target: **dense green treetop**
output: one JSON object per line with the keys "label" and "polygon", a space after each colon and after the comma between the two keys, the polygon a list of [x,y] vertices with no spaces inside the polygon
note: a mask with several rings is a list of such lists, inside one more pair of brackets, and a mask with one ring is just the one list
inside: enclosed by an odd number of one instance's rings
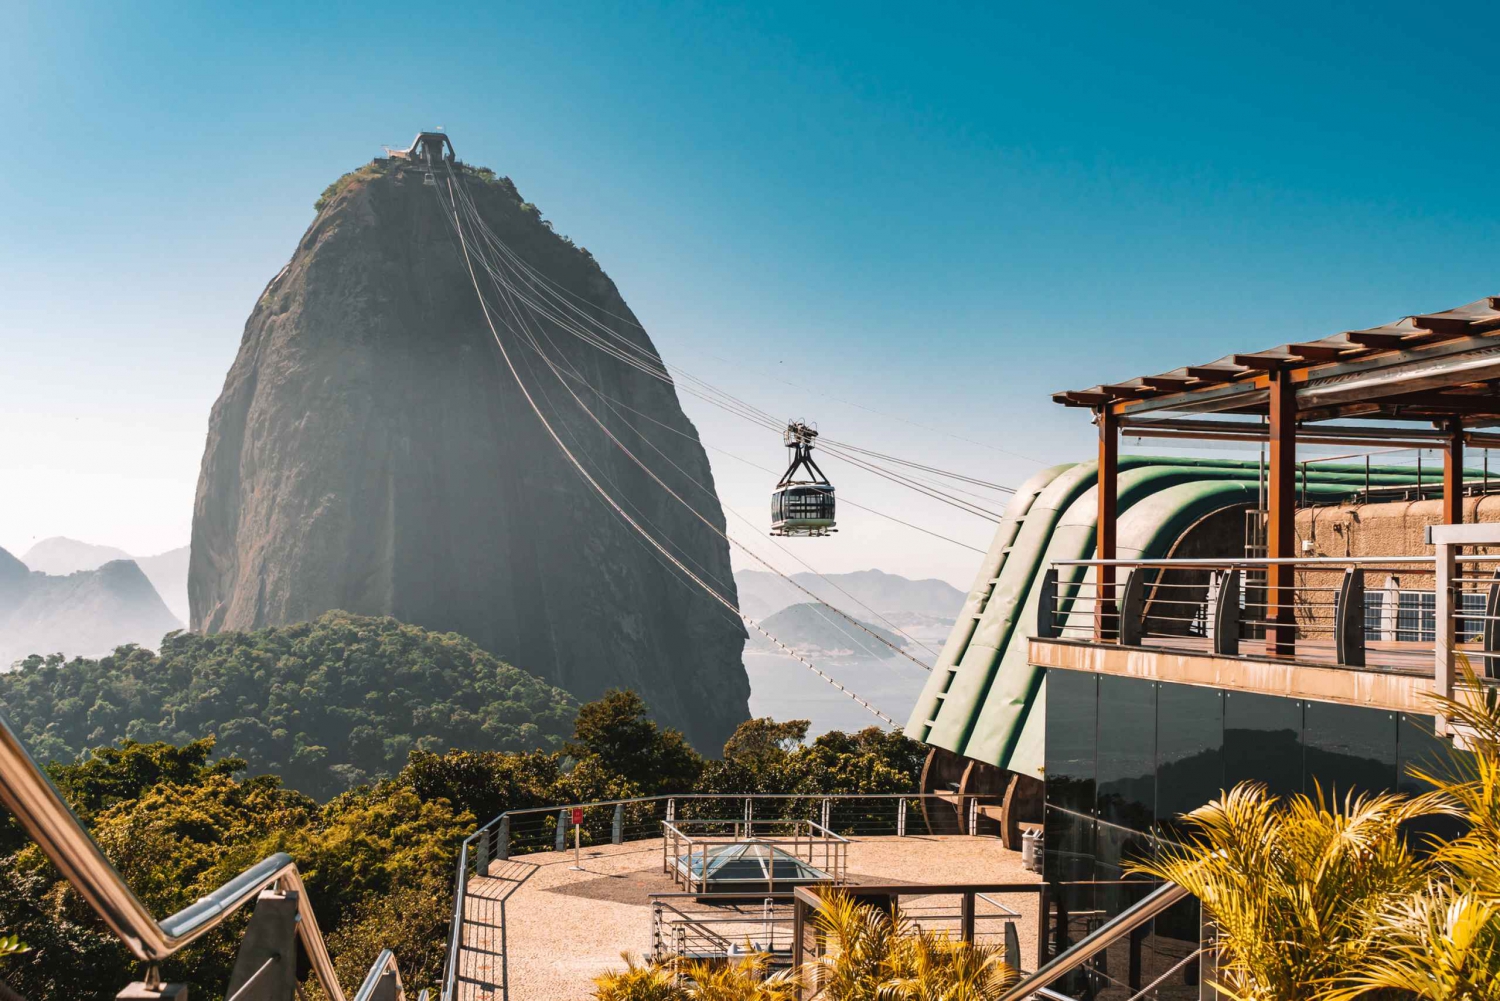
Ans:
{"label": "dense green treetop", "polygon": [[[908,738],[873,727],[855,734],[828,733],[806,744],[807,721],[748,720],[740,726],[717,762],[700,757],[677,731],[652,722],[643,701],[632,692],[611,692],[580,710],[567,748],[520,753],[481,749],[436,753],[413,748],[408,764],[391,779],[341,792],[324,805],[284,786],[274,774],[242,778],[243,759],[215,756],[212,737],[181,744],[123,742],[93,750],[81,761],[48,765],[48,773],[110,860],[158,917],[176,912],[274,851],[286,851],[296,860],[344,985],[355,985],[382,947],[395,950],[409,991],[435,984],[442,965],[456,858],[462,838],[504,810],[671,792],[805,794],[910,791],[919,775],[923,749]],[[6,960],[5,978],[30,997],[109,997],[141,971],[130,956],[10,818],[0,818],[0,928],[18,934],[32,950]],[[163,976],[211,989],[226,983],[249,909],[163,965]]]}
{"label": "dense green treetop", "polygon": [[39,760],[73,761],[83,750],[124,740],[184,744],[215,735],[219,752],[244,760],[251,772],[279,775],[287,786],[321,799],[397,774],[413,750],[440,752],[456,747],[518,752],[559,749],[578,709],[570,695],[496,658],[457,634],[438,634],[394,620],[332,611],[312,622],[251,632],[173,633],[164,638],[160,654],[129,645],[99,660],[28,657],[17,671],[0,675],[0,710]]}

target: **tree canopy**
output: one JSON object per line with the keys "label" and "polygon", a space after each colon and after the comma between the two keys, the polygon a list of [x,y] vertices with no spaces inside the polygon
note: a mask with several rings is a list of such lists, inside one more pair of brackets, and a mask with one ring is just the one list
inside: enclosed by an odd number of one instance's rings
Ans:
{"label": "tree canopy", "polygon": [[[829,733],[805,744],[808,721],[748,720],[740,726],[719,762],[701,758],[677,731],[652,722],[644,702],[632,692],[611,692],[580,709],[567,747],[526,752],[463,750],[440,754],[413,747],[407,764],[393,778],[340,793],[323,805],[267,774],[244,777],[244,758],[223,756],[211,736],[178,745],[129,741],[93,750],[79,762],[50,764],[47,771],[104,852],[156,916],[172,914],[273,852],[286,851],[296,860],[344,984],[357,983],[381,947],[395,950],[407,985],[432,985],[441,971],[458,846],[476,827],[504,810],[666,792],[887,792],[913,789],[923,749],[900,734],[870,728],[855,734]],[[140,972],[127,953],[9,818],[0,821],[0,928],[19,935],[31,951],[7,959],[5,978],[27,996],[108,997]],[[163,976],[210,988],[226,983],[248,911],[162,965]]]}
{"label": "tree canopy", "polygon": [[164,638],[159,654],[130,645],[100,659],[29,656],[15,672],[0,674],[0,709],[39,760],[72,761],[86,749],[128,740],[184,745],[214,735],[218,752],[243,760],[251,772],[278,775],[287,786],[321,799],[397,774],[413,750],[440,752],[456,747],[518,752],[559,749],[578,709],[570,695],[496,658],[461,636],[431,632],[390,618],[365,617],[334,610],[312,622],[255,631],[211,634],[173,633]]}

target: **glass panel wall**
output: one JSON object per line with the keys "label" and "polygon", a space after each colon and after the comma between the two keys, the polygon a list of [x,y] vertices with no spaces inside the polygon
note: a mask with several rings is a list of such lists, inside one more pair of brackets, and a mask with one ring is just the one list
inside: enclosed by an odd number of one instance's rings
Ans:
{"label": "glass panel wall", "polygon": [[1225,767],[1224,788],[1230,788],[1242,781],[1256,781],[1264,783],[1272,794],[1282,796],[1302,791],[1304,767],[1302,743],[1303,703],[1299,700],[1238,691],[1225,691],[1224,751]]}
{"label": "glass panel wall", "polygon": [[1307,701],[1304,708],[1304,778],[1300,788],[1314,796],[1319,788],[1331,801],[1342,802],[1351,791],[1366,793],[1397,789],[1397,766],[1398,713],[1313,701]]}
{"label": "glass panel wall", "polygon": [[[1440,769],[1449,747],[1432,734],[1432,718],[1366,708],[1051,668],[1047,674],[1045,874],[1048,882],[1120,879],[1125,859],[1180,836],[1180,817],[1243,780],[1263,781],[1277,796],[1313,791],[1318,786],[1341,797],[1349,790],[1419,792],[1422,786],[1407,774],[1413,765]],[[1095,996],[1129,996],[1126,985],[1152,981],[1196,948],[1199,914],[1196,902],[1188,902],[1163,917],[1135,941],[1111,950],[1084,981]],[[1117,913],[1136,895],[1133,889],[1070,887],[1062,891],[1073,939]],[[1187,997],[1195,992],[1197,969],[1191,966],[1172,976],[1155,992],[1158,998]],[[1412,830],[1424,834],[1431,824]]]}

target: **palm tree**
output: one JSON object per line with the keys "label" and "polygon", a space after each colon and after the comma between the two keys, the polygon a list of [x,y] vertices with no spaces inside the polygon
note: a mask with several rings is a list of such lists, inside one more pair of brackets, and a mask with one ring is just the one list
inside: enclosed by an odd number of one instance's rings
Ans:
{"label": "palm tree", "polygon": [[1458,698],[1432,697],[1436,710],[1446,716],[1464,749],[1454,751],[1442,771],[1413,770],[1415,774],[1454,802],[1465,822],[1465,833],[1450,841],[1433,843],[1432,874],[1423,889],[1407,899],[1390,901],[1383,911],[1376,932],[1379,942],[1353,971],[1333,982],[1325,1001],[1352,1001],[1366,992],[1384,989],[1400,991],[1423,1001],[1500,1001],[1500,691],[1481,682],[1468,660],[1460,652]]}
{"label": "palm tree", "polygon": [[683,970],[685,996],[693,1001],[792,1001],[796,996],[797,982],[793,971],[784,971],[767,976],[769,957],[763,954],[754,954],[735,961],[721,964],[698,961],[688,964]]}
{"label": "palm tree", "polygon": [[658,962],[639,963],[629,952],[621,952],[621,958],[627,963],[624,971],[609,970],[594,978],[595,989],[593,996],[598,1001],[683,1001],[685,995],[670,964]]}
{"label": "palm tree", "polygon": [[1423,890],[1428,880],[1426,863],[1409,849],[1400,831],[1406,821],[1447,808],[1438,793],[1409,799],[1395,794],[1347,795],[1340,810],[1321,792],[1279,800],[1258,783],[1243,783],[1186,816],[1188,832],[1185,844],[1163,846],[1154,859],[1133,863],[1130,870],[1177,883],[1197,896],[1217,931],[1219,991],[1238,1001],[1281,1001],[1312,996],[1324,985],[1362,965],[1384,918],[1395,906]]}
{"label": "palm tree", "polygon": [[915,929],[899,908],[883,909],[855,902],[846,892],[835,890],[824,893],[813,923],[829,944],[826,953],[804,964],[804,979],[813,988],[812,998],[828,1001],[986,1001],[997,998],[1018,981],[1018,973],[1002,961],[998,948],[956,940],[946,935]]}

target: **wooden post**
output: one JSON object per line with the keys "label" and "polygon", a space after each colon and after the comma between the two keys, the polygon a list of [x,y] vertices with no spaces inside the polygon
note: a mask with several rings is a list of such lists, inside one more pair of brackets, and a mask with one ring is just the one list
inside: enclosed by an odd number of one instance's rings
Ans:
{"label": "wooden post", "polygon": [[[1111,411],[1108,404],[1100,408],[1097,422],[1099,431],[1098,468],[1097,560],[1112,560],[1116,558],[1118,498],[1118,419]],[[1117,620],[1113,610],[1114,598],[1115,567],[1100,566],[1096,568],[1095,640],[1114,638]]]}
{"label": "wooden post", "polygon": [[1448,435],[1443,462],[1443,501],[1442,524],[1461,524],[1463,520],[1463,434],[1461,422],[1455,417],[1448,425]]}
{"label": "wooden post", "polygon": [[[1296,402],[1289,369],[1270,372],[1267,555],[1271,558],[1289,559],[1295,556],[1296,447],[1295,442]],[[1266,630],[1267,652],[1272,655],[1291,656],[1295,651],[1295,616],[1293,589],[1296,569],[1290,565],[1270,565],[1267,571],[1266,597],[1268,618],[1274,625]]]}

